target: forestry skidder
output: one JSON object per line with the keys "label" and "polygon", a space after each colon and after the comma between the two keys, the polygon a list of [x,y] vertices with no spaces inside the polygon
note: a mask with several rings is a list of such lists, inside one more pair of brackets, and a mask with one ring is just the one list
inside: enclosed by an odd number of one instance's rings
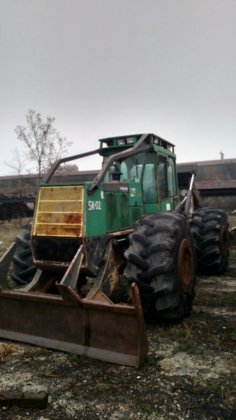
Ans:
{"label": "forestry skidder", "polygon": [[[189,189],[183,200],[179,202],[174,149],[171,143],[153,134],[144,134],[104,139],[100,140],[100,148],[91,152],[73,156],[57,161],[39,187],[33,223],[26,226],[1,260],[0,317],[0,337],[27,342],[130,366],[140,366],[144,360],[148,349],[143,313],[164,320],[179,320],[190,313],[194,295],[195,269],[211,273],[221,273],[226,270],[228,259],[228,232],[226,214],[220,210],[201,208],[197,192],[194,186],[194,174],[191,180]],[[55,184],[52,177],[60,164],[96,153],[103,155],[103,167],[92,182],[65,184]]]}

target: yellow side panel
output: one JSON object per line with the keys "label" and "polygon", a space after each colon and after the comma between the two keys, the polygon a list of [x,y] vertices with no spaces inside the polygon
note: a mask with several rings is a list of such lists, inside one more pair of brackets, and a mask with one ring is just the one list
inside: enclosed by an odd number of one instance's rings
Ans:
{"label": "yellow side panel", "polygon": [[49,187],[40,187],[35,217],[33,232],[33,236],[49,236],[72,237],[79,237],[83,236],[84,222],[84,186],[51,186]]}

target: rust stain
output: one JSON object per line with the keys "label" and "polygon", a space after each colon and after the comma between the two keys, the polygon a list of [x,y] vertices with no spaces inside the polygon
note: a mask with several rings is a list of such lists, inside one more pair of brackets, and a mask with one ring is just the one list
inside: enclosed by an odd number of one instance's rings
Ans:
{"label": "rust stain", "polygon": [[68,224],[79,224],[79,225],[83,223],[83,213],[73,213],[71,214],[66,214],[65,217],[65,223]]}

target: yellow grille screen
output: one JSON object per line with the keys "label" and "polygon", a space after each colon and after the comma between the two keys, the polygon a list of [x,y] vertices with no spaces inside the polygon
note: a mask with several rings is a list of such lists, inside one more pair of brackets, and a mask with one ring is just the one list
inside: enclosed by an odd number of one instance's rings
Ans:
{"label": "yellow grille screen", "polygon": [[84,186],[51,186],[49,187],[40,187],[34,224],[33,235],[40,236],[49,236],[72,237],[80,237],[83,235],[84,205]]}

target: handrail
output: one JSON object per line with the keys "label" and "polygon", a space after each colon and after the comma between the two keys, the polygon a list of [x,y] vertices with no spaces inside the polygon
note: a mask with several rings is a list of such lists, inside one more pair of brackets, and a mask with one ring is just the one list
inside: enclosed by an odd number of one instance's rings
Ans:
{"label": "handrail", "polygon": [[79,159],[85,157],[99,153],[100,149],[95,149],[95,150],[88,152],[80,154],[74,155],[68,157],[62,158],[54,162],[54,163],[47,174],[46,175],[42,180],[43,183],[48,183],[52,177],[58,167],[61,163],[67,162],[73,160]]}

